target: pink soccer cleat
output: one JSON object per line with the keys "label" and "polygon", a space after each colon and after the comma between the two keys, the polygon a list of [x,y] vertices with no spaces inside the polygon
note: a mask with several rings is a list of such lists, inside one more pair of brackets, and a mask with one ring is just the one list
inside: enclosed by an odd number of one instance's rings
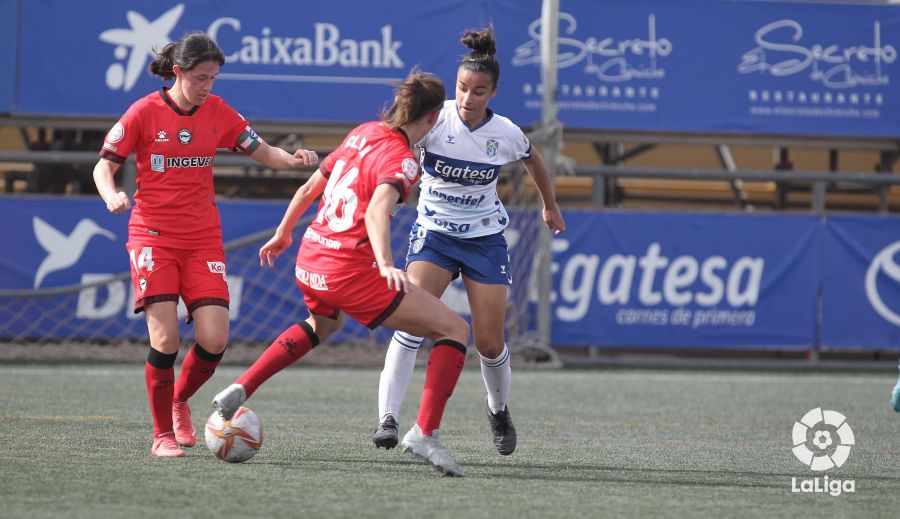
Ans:
{"label": "pink soccer cleat", "polygon": [[183,402],[173,401],[173,422],[175,438],[180,445],[184,447],[193,447],[196,443],[196,435],[192,420],[189,406],[187,402]]}
{"label": "pink soccer cleat", "polygon": [[178,445],[174,436],[174,433],[167,433],[155,438],[151,450],[151,455],[161,457],[184,457],[185,453]]}

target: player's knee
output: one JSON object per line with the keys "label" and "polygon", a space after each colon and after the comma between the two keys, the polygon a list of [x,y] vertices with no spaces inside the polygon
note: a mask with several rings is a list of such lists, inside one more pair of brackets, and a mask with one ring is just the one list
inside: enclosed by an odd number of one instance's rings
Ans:
{"label": "player's knee", "polygon": [[228,335],[227,331],[207,331],[202,333],[198,330],[195,337],[197,343],[202,345],[203,349],[212,354],[217,354],[223,352],[226,346],[228,339]]}
{"label": "player's knee", "polygon": [[448,320],[447,324],[447,328],[444,333],[448,337],[463,344],[467,344],[470,330],[469,326],[466,321],[457,315],[453,314],[453,319]]}
{"label": "player's knee", "polygon": [[164,330],[158,330],[150,333],[150,339],[151,345],[157,350],[163,353],[168,354],[174,353],[178,351],[180,346],[180,339],[178,333],[170,333]]}
{"label": "player's knee", "polygon": [[496,359],[502,354],[506,343],[502,341],[476,341],[476,348],[481,356],[490,359]]}
{"label": "player's knee", "polygon": [[336,319],[320,318],[310,317],[305,321],[309,326],[310,330],[315,334],[319,341],[323,341],[331,335],[337,332],[343,325],[343,313],[340,313]]}

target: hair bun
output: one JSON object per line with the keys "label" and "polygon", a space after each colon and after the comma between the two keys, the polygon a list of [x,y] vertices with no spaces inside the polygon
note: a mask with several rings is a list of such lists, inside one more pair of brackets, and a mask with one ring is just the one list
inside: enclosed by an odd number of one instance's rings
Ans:
{"label": "hair bun", "polygon": [[493,27],[490,26],[480,31],[474,30],[466,30],[461,38],[461,42],[465,45],[470,48],[476,53],[486,54],[492,56],[496,53],[496,41],[494,36]]}

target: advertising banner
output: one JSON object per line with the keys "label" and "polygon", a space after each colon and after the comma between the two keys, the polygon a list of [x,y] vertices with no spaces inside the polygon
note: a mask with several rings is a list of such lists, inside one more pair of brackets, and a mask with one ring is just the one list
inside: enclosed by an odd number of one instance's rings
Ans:
{"label": "advertising banner", "polygon": [[[213,90],[249,120],[353,123],[376,118],[380,108],[392,98],[391,81],[404,78],[415,65],[427,71],[442,68],[455,74],[452,64],[459,51],[458,34],[462,28],[481,23],[480,3],[472,0],[441,0],[426,2],[315,2],[261,1],[249,8],[246,2],[226,0],[188,2],[140,0],[125,3],[108,0],[83,3],[58,0],[23,2],[18,108],[22,113],[120,116],[133,101],[163,86],[161,79],[146,73],[155,50],[191,31],[204,31],[218,42],[226,58]],[[47,77],[67,78],[63,81],[48,81]]]}
{"label": "advertising banner", "polygon": [[822,327],[822,349],[864,349],[879,350],[900,348],[900,267],[898,263],[900,248],[900,217],[832,216],[827,221],[824,254]]}
{"label": "advertising banner", "polygon": [[554,239],[554,283],[552,327],[553,345],[688,347],[794,348],[809,349],[816,340],[816,309],[821,269],[821,223],[816,217],[724,214],[566,212],[567,232]]}
{"label": "advertising banner", "polygon": [[[900,46],[900,5],[796,2],[689,0],[682,1],[636,0],[607,1],[567,0],[560,3],[558,63],[558,116],[567,128],[636,130],[641,131],[877,136],[892,137],[900,136],[900,98],[892,84],[900,75],[897,51]],[[499,36],[498,48],[503,61],[503,92],[494,101],[498,113],[508,113],[526,125],[540,118],[542,92],[539,67],[541,25],[539,1],[524,5],[514,0],[496,0],[489,3]]]}
{"label": "advertising banner", "polygon": [[[229,0],[204,0],[193,2],[137,0],[126,3],[102,0],[87,3],[49,0],[19,3],[17,64],[14,112],[22,114],[118,117],[137,99],[159,88],[163,82],[145,73],[154,50],[192,30],[205,31],[221,45],[226,61],[213,89],[252,122],[262,120],[353,124],[372,119],[391,97],[391,81],[404,77],[414,66],[438,74],[453,94],[457,64],[467,49],[458,41],[463,30],[494,23],[501,74],[499,89],[490,106],[523,127],[532,127],[540,118],[542,88],[540,78],[541,2],[450,0],[423,2],[312,2],[262,1],[249,10],[246,3]],[[558,63],[559,118],[567,129],[772,134],[896,138],[900,133],[900,101],[893,85],[900,73],[896,52],[900,43],[900,6],[891,4],[694,0],[566,0],[560,3]]]}

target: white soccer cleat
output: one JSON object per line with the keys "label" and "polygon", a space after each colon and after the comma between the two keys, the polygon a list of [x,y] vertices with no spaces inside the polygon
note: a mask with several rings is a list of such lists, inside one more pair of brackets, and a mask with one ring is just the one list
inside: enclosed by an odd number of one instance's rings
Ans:
{"label": "white soccer cleat", "polygon": [[440,444],[437,429],[433,430],[431,436],[427,436],[423,434],[419,426],[416,423],[404,436],[401,442],[401,446],[405,452],[409,452],[421,458],[432,465],[440,472],[447,476],[456,477],[464,477],[465,474],[462,469],[452,458]]}
{"label": "white soccer cleat", "polygon": [[246,393],[245,388],[241,385],[236,383],[231,385],[224,390],[218,393],[214,398],[212,402],[213,408],[222,416],[223,420],[230,420],[236,412],[246,400]]}

